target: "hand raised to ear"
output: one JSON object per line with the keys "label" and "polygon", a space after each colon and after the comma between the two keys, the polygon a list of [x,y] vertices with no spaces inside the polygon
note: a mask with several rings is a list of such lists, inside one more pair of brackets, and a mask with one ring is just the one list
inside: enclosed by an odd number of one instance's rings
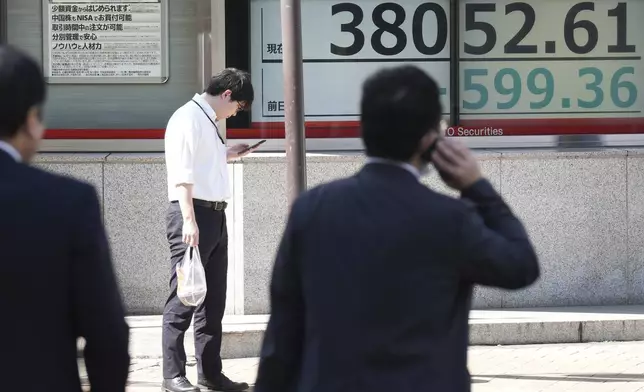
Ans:
{"label": "hand raised to ear", "polygon": [[476,158],[470,150],[462,143],[456,140],[451,139],[441,139],[438,143],[432,155],[432,162],[447,185],[457,190],[464,190],[479,180],[482,176],[478,162]]}

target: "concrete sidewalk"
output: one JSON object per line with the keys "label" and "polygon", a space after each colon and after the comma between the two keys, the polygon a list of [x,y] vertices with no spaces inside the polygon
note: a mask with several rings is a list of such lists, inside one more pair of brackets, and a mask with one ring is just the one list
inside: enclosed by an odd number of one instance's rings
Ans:
{"label": "concrete sidewalk", "polygon": [[[472,311],[470,322],[470,344],[475,346],[484,345],[512,345],[617,341],[635,341],[644,340],[644,305],[628,306],[544,308],[536,309],[513,309]],[[248,358],[258,356],[268,315],[250,316],[226,316],[224,322],[224,335],[222,354],[224,358]],[[134,359],[152,359],[161,358],[161,316],[128,316],[128,322],[131,327],[131,354]],[[194,355],[192,329],[186,335],[186,351],[189,356]]]}
{"label": "concrete sidewalk", "polygon": [[[615,343],[564,344],[546,345],[532,345],[493,347],[474,346],[469,348],[468,365],[472,378],[472,392],[561,392],[565,391],[594,392],[625,392],[644,391],[644,342]],[[160,390],[162,376],[160,359],[133,359],[130,371],[128,392],[156,392]],[[251,386],[255,382],[258,362],[257,358],[224,360],[224,372],[234,380],[248,382]],[[190,380],[196,380],[196,369],[194,358],[188,360],[187,373]],[[81,369],[82,379],[86,381],[85,372]]]}

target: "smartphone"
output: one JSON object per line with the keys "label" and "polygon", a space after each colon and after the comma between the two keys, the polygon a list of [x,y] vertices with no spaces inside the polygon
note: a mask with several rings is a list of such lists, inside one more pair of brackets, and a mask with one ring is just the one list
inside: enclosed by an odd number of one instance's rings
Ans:
{"label": "smartphone", "polygon": [[241,151],[240,150],[240,154],[242,154],[246,152],[259,146],[267,141],[268,140],[264,139],[254,145],[250,146],[247,148]]}
{"label": "smartphone", "polygon": [[[432,161],[432,155],[435,150],[437,146],[443,139],[442,137],[437,137],[434,141],[428,148],[421,156],[421,159],[425,160],[426,162],[431,163]],[[450,178],[449,174],[448,174],[444,172],[434,165],[435,168],[444,180],[449,180]]]}
{"label": "smartphone", "polygon": [[438,143],[443,139],[439,137],[434,140],[434,141],[428,148],[421,156],[422,159],[427,162],[432,162],[432,155],[436,148],[438,144]]}

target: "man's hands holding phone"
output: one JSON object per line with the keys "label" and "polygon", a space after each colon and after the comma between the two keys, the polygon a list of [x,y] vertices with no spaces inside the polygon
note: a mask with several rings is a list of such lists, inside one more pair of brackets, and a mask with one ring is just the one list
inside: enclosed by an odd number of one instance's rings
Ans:
{"label": "man's hands holding phone", "polygon": [[457,140],[445,138],[438,141],[436,147],[431,156],[432,161],[444,182],[449,186],[457,190],[461,191],[466,189],[483,177],[479,167],[478,162],[472,152],[463,144]]}
{"label": "man's hands holding phone", "polygon": [[267,140],[262,140],[256,144],[251,146],[247,144],[237,144],[232,146],[227,149],[227,161],[240,158],[245,156],[253,152],[259,148]]}

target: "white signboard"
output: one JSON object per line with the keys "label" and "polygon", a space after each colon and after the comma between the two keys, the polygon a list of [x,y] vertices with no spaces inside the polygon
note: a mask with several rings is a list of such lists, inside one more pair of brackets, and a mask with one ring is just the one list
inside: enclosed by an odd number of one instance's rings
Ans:
{"label": "white signboard", "polygon": [[[449,0],[430,2],[419,0],[407,0],[396,2],[385,2],[377,0],[365,0],[346,2],[339,0],[302,0],[304,78],[305,88],[305,115],[307,121],[354,121],[358,119],[361,86],[368,75],[383,67],[410,64],[421,67],[434,77],[442,87],[444,110],[448,112],[450,99],[448,90],[450,74]],[[260,86],[252,110],[253,123],[274,122],[283,122],[284,116],[282,58],[282,47],[279,0],[251,0],[251,68],[254,86]]]}
{"label": "white signboard", "polygon": [[165,83],[169,77],[168,62],[168,46],[167,0],[136,0],[124,1],[102,0],[44,0],[44,61],[45,75],[49,83]]}
{"label": "white signboard", "polygon": [[[464,124],[478,130],[460,136],[495,136],[586,133],[644,133],[644,61],[644,0],[613,0],[591,1],[569,0],[459,0],[458,42],[450,42],[450,1],[398,0],[302,0],[305,112],[307,121],[331,127],[358,121],[361,85],[367,76],[383,67],[410,64],[420,66],[435,78],[441,86],[445,111],[458,106],[459,125]],[[251,0],[251,70],[259,95],[253,107],[252,119],[256,127],[269,122],[282,122],[284,118],[280,0]],[[458,95],[451,91],[450,78],[458,78]],[[459,47],[459,59],[450,59],[452,44]]]}

